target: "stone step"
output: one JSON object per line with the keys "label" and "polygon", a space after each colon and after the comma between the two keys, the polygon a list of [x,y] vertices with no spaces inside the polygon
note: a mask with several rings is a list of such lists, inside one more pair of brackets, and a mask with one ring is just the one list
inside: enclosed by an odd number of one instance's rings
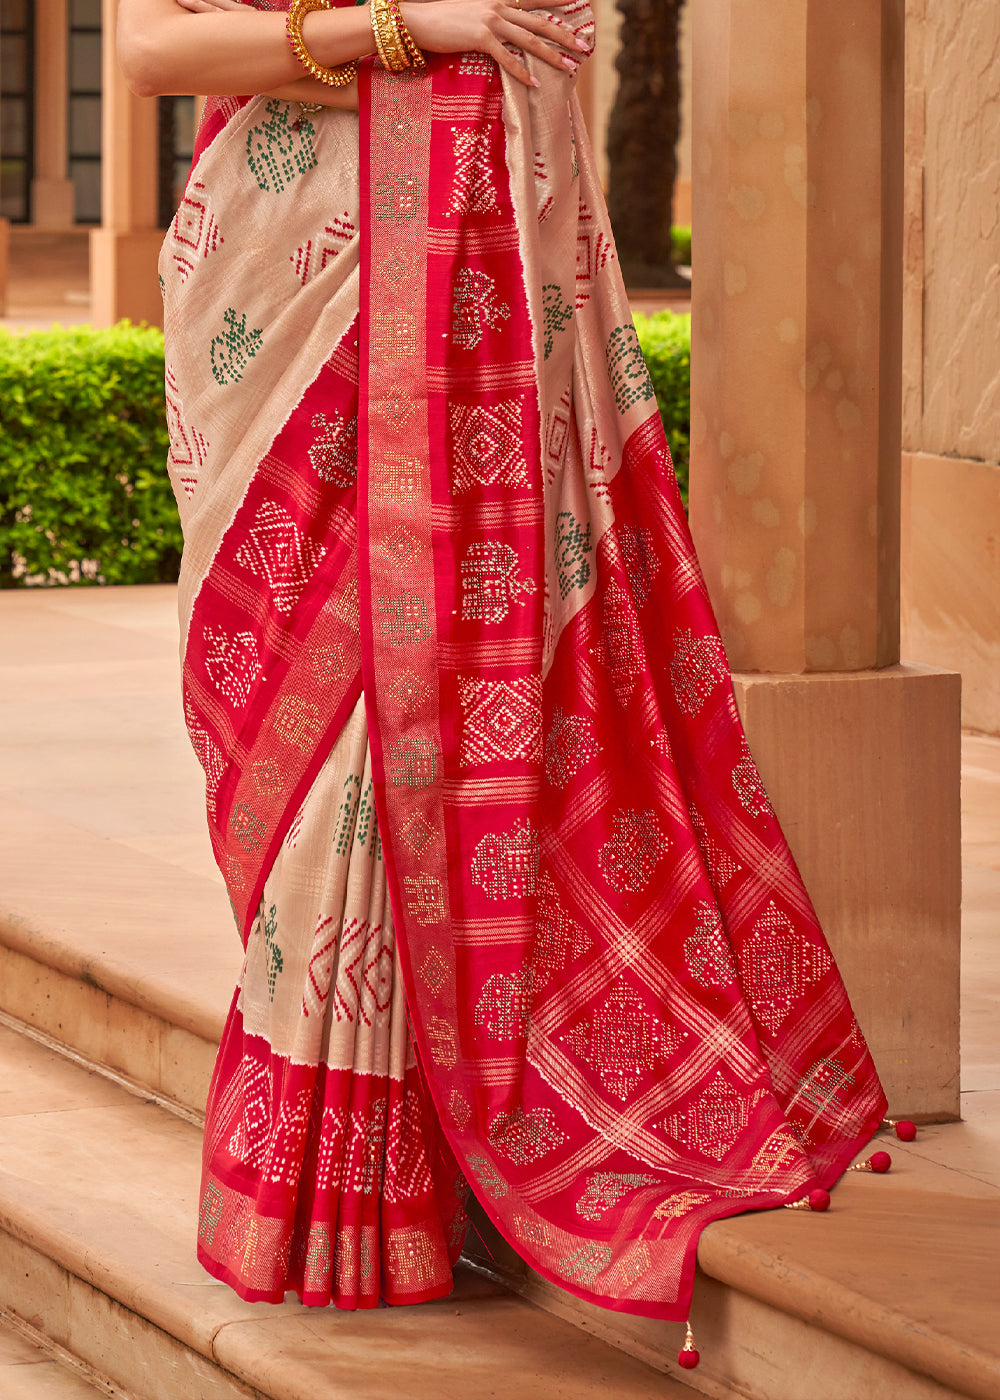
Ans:
{"label": "stone step", "polygon": [[[128,1377],[166,1370],[182,1388],[164,1392],[165,1400],[203,1395],[188,1379],[207,1376],[205,1400],[246,1394],[277,1371],[285,1336],[308,1359],[330,1343],[349,1377],[357,1374],[335,1346],[357,1334],[409,1351],[426,1329],[383,1312],[358,1316],[250,1308],[200,1274],[190,1246],[198,1176],[197,1121],[240,956],[224,891],[210,861],[200,797],[200,775],[184,736],[176,691],[171,589],[129,590],[0,599],[6,648],[0,662],[0,791],[0,841],[5,867],[0,900],[0,1007],[8,1016],[159,1099],[175,1117],[64,1060],[60,1072],[92,1085],[96,1099],[73,1106],[72,1094],[33,1113],[23,1093],[19,1113],[33,1127],[5,1136],[0,1165],[0,1252],[16,1261],[0,1271],[20,1297],[19,1272],[42,1279],[41,1295],[74,1300],[52,1324],[72,1352],[97,1317],[105,1334],[135,1313]],[[779,1211],[716,1223],[703,1235],[693,1317],[703,1362],[685,1381],[709,1396],[755,1400],[1000,1400],[1000,1367],[987,1299],[1000,1297],[996,1139],[974,1115],[996,1113],[997,1087],[978,1071],[965,1122],[924,1129],[914,1145],[892,1145],[897,1166],[890,1178],[850,1177],[838,1188],[826,1217]],[[621,1350],[615,1365],[673,1368],[681,1329],[587,1307],[525,1272],[487,1229],[478,1262],[570,1327],[561,1346],[595,1336]],[[468,1274],[458,1303],[471,1346],[480,1346],[465,1300],[487,1335],[493,1319],[539,1315]],[[979,978],[995,944],[1000,872],[979,870],[983,928],[969,924]],[[996,1065],[995,1010],[980,996],[982,1014],[970,1029],[984,1063]],[[52,1063],[50,1050],[17,1037],[19,1063]],[[518,1376],[502,1348],[488,1352],[495,1376]],[[90,1217],[103,1222],[97,1246],[88,1234]],[[0,1064],[0,1083],[20,1084],[17,1075]],[[414,1317],[454,1316],[438,1304]],[[545,1329],[530,1334],[546,1355]],[[432,1363],[418,1348],[417,1369]]]}
{"label": "stone step", "polygon": [[0,841],[5,873],[0,899],[0,1010],[196,1115],[202,1111],[215,1051],[242,957],[226,894],[211,855],[205,823],[202,774],[183,729],[176,651],[176,589],[152,588],[41,591],[6,594],[0,601],[4,647],[0,660]]}
{"label": "stone step", "polygon": [[194,1255],[200,1152],[199,1131],[176,1116],[5,1027],[0,1029],[0,1309],[22,1319],[135,1400],[466,1400],[470,1395],[501,1400],[660,1400],[695,1400],[692,1392],[655,1369],[525,1301],[472,1269],[461,1267],[454,1295],[433,1305],[357,1312],[245,1303],[202,1271]]}
{"label": "stone step", "polygon": [[6,1321],[0,1315],[0,1393],[4,1400],[106,1400],[110,1395],[128,1400],[123,1391],[102,1384],[63,1352],[58,1353],[49,1345],[40,1345],[29,1328]]}
{"label": "stone step", "polygon": [[[997,1400],[1000,1395],[1000,1342],[995,1325],[1000,1288],[1000,1193],[971,1175],[941,1190],[942,1167],[921,1155],[933,1142],[904,1146],[892,1140],[892,1175],[848,1174],[835,1189],[828,1213],[772,1210],[715,1222],[702,1235],[691,1320],[702,1361],[686,1378],[694,1388],[719,1400],[858,1400]],[[478,1241],[467,1253],[524,1297],[637,1356],[678,1375],[661,1326],[646,1319],[610,1313],[577,1300],[530,1271],[477,1212]],[[954,1134],[969,1125],[945,1125]],[[921,1139],[942,1130],[924,1129]]]}

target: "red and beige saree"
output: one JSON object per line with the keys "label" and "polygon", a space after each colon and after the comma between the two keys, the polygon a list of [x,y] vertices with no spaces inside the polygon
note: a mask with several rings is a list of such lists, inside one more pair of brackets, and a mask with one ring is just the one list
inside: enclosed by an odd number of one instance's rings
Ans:
{"label": "red and beige saree", "polygon": [[[546,69],[535,91],[502,79],[492,61],[471,53],[435,59],[416,77],[362,67],[360,118],[333,111],[305,119],[276,99],[225,100],[211,107],[185,197],[164,247],[170,461],[187,537],[181,589],[186,721],[206,774],[210,831],[247,950],[209,1098],[198,1249],[205,1267],[249,1298],[353,1306],[425,1300],[445,1292],[464,1236],[466,1183],[528,1264],[575,1294],[610,1308],[676,1320],[687,1315],[698,1233],[713,1218],[786,1203],[833,1182],[879,1124],[886,1106],[867,1048],[742,734],[722,646],[691,542],[570,78]],[[590,13],[576,4],[563,21],[587,35]]]}

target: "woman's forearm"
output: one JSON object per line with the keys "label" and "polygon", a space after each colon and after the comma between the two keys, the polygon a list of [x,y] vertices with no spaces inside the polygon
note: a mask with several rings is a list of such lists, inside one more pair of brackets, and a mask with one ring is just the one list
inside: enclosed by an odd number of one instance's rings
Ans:
{"label": "woman's forearm", "polygon": [[[303,71],[285,39],[285,15],[255,11],[193,14],[178,7],[173,0],[121,0],[118,27],[118,57],[129,88],[139,96],[211,92],[219,95],[274,92],[302,79]],[[373,44],[367,5],[312,13],[306,17],[302,35],[317,62],[332,67],[372,51]]]}

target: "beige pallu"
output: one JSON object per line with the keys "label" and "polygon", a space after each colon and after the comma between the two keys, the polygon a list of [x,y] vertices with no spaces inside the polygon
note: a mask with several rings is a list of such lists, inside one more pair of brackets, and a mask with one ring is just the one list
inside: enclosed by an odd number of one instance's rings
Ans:
{"label": "beige pallu", "polygon": [[[722,1214],[782,1204],[835,1179],[881,1118],[885,1103],[863,1039],[747,748],[618,270],[610,229],[569,77],[541,67],[535,91],[499,77],[490,59],[471,53],[433,60],[424,77],[363,73],[361,163],[356,118],[332,111],[308,120],[268,98],[219,105],[164,251],[171,466],[187,534],[181,587],[187,724],[205,770],[210,830],[248,951],[209,1098],[198,1252],[207,1268],[248,1297],[360,1306],[431,1298],[446,1290],[463,1235],[465,1180],[515,1247],[548,1278],[601,1305],[670,1319],[687,1315],[699,1229]],[[590,36],[590,12],[571,5],[564,22]]]}

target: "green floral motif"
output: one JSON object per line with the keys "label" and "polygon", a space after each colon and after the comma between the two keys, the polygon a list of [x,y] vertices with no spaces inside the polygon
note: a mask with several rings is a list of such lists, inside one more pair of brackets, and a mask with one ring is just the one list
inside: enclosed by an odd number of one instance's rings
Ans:
{"label": "green floral motif", "polygon": [[546,284],[543,288],[544,357],[547,360],[552,352],[555,335],[563,330],[573,316],[573,306],[564,302],[561,289],[557,284]]}
{"label": "green floral motif", "polygon": [[634,325],[628,323],[614,329],[609,337],[606,352],[609,374],[619,413],[623,414],[632,406],[654,398],[654,389],[646,365]]}
{"label": "green floral motif", "polygon": [[313,144],[316,129],[308,120],[302,120],[294,126],[289,122],[289,106],[273,98],[266,105],[268,120],[250,130],[247,137],[247,155],[249,167],[262,191],[281,194],[290,183],[318,163]]}
{"label": "green floral motif", "polygon": [[264,920],[264,938],[267,955],[267,976],[270,1000],[273,1002],[278,974],[283,970],[283,954],[276,941],[276,937],[278,929],[277,922],[276,907],[272,904]]}
{"label": "green floral motif", "polygon": [[584,587],[590,578],[590,565],[586,557],[591,551],[591,527],[589,523],[584,528],[570,512],[560,512],[556,517],[555,556],[561,598],[566,598],[571,590]]}
{"label": "green floral motif", "polygon": [[262,345],[262,329],[258,328],[248,332],[246,328],[246,312],[237,322],[237,313],[232,307],[223,314],[227,329],[211,341],[210,353],[213,376],[220,385],[239,382],[245,373],[249,360],[255,357]]}

